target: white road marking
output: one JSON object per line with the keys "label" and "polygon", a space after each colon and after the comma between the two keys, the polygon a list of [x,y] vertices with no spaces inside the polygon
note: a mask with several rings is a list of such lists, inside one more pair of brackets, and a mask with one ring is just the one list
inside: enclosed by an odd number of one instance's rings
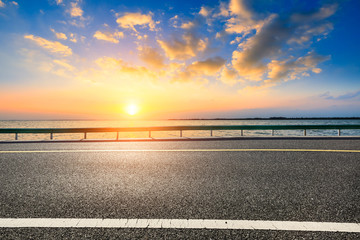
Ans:
{"label": "white road marking", "polygon": [[83,153],[90,152],[330,152],[351,153],[360,153],[360,150],[348,150],[326,149],[111,149],[97,149],[99,150],[93,149],[70,149],[68,150],[6,150],[0,151],[0,154],[5,153],[80,153],[85,152]]}
{"label": "white road marking", "polygon": [[267,230],[290,231],[312,231],[335,232],[360,232],[360,223],[317,222],[280,221],[243,220],[225,220],[203,219],[113,219],[65,218],[0,218],[0,228],[151,228],[174,229],[234,229]]}

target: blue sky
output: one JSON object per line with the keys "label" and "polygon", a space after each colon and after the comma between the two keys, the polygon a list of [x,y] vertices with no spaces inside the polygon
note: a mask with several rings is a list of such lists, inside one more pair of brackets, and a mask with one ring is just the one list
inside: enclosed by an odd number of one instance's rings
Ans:
{"label": "blue sky", "polygon": [[186,1],[105,1],[71,0],[16,1],[0,0],[0,99],[2,103],[0,110],[0,119],[55,118],[122,118],[127,116],[123,109],[130,104],[137,104],[140,110],[139,118],[235,117],[270,116],[276,115],[313,117],[322,116],[360,116],[360,49],[359,45],[360,31],[357,25],[359,21],[360,1],[354,0],[337,1],[272,0]]}

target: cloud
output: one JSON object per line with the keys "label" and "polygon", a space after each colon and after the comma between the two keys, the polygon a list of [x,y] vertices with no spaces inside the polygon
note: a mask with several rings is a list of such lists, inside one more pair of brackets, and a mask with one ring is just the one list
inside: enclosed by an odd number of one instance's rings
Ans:
{"label": "cloud", "polygon": [[115,43],[119,43],[119,39],[123,38],[124,36],[123,32],[119,32],[117,31],[113,33],[107,32],[96,31],[93,37],[99,40],[109,41],[110,42]]}
{"label": "cloud", "polygon": [[323,94],[319,96],[321,97],[330,100],[345,100],[360,99],[360,90],[356,90],[358,91],[348,92],[347,93],[337,96],[333,96],[328,92],[327,92]]}
{"label": "cloud", "polygon": [[76,34],[70,33],[69,38],[70,41],[76,43],[77,41],[77,39],[75,35]]}
{"label": "cloud", "polygon": [[321,73],[322,71],[322,69],[318,68],[313,68],[312,71],[313,72],[317,74]]}
{"label": "cloud", "polygon": [[196,56],[199,52],[203,52],[207,47],[208,45],[208,41],[206,38],[205,40],[198,38],[195,34],[188,32],[190,33],[185,33],[182,37],[182,39],[176,39],[176,38],[171,41],[165,41],[157,40],[157,41],[166,54],[171,60],[175,59],[180,60],[185,60]]}
{"label": "cloud", "polygon": [[235,39],[230,42],[230,44],[235,44],[240,42],[244,39],[241,37],[236,37]]}
{"label": "cloud", "polygon": [[317,11],[310,12],[306,13],[296,13],[292,15],[291,20],[294,22],[304,23],[305,22],[310,22],[319,21],[327,18],[333,15],[336,11],[338,7],[338,5],[337,4],[334,4],[330,5],[326,5],[322,7]]}
{"label": "cloud", "polygon": [[77,19],[69,20],[68,23],[73,26],[81,28],[84,28],[86,24],[86,20],[90,19],[88,18],[80,18],[82,19]]}
{"label": "cloud", "polygon": [[144,61],[147,65],[152,67],[158,70],[164,68],[165,66],[165,62],[164,64],[165,58],[165,57],[158,52],[158,50],[148,46],[144,47],[142,47],[139,49],[140,53],[139,55],[140,59]]}
{"label": "cloud", "polygon": [[331,5],[326,5],[322,7],[316,11],[304,13],[295,13],[291,15],[289,23],[290,24],[295,26],[293,35],[288,41],[289,44],[294,43],[300,44],[305,44],[310,42],[315,36],[317,41],[321,40],[321,39],[326,37],[333,28],[333,24],[329,22],[323,21],[334,14],[339,6],[336,4]]}
{"label": "cloud", "polygon": [[56,4],[59,5],[63,3],[63,0],[56,0]]}
{"label": "cloud", "polygon": [[255,12],[251,9],[249,5],[249,1],[243,0],[232,0],[229,4],[229,12],[231,16],[230,18],[226,20],[225,31],[229,34],[240,34],[239,38],[239,42],[244,39],[247,35],[251,34],[255,34],[259,32],[262,28],[265,25],[272,21],[276,16],[275,14],[270,14],[267,18],[262,18]]}
{"label": "cloud", "polygon": [[254,21],[250,19],[245,21],[236,17],[231,17],[233,18],[228,19],[226,23],[226,27],[225,31],[228,33],[232,34],[236,33],[238,34],[242,34],[242,38],[247,35],[253,30],[259,31],[266,22],[270,20],[271,19],[266,19],[263,21]]}
{"label": "cloud", "polygon": [[117,59],[109,57],[100,57],[95,62],[102,70],[102,74],[109,74],[112,79],[117,80],[139,81],[148,80],[153,81],[157,81],[158,75],[147,68],[142,66],[131,65],[127,63],[121,59]]}
{"label": "cloud", "polygon": [[302,57],[301,57],[296,61],[303,65],[309,68],[312,68],[316,66],[317,64],[330,59],[330,56],[323,56],[318,54],[313,51],[310,51],[306,56]]}
{"label": "cloud", "polygon": [[212,16],[216,18],[219,17],[228,17],[230,15],[229,11],[228,4],[224,2],[220,2],[219,11]]}
{"label": "cloud", "polygon": [[300,27],[295,30],[292,37],[286,42],[289,44],[296,43],[300,45],[302,45],[311,42],[311,40],[315,37],[317,37],[317,41],[321,40],[322,38],[326,38],[326,37],[333,28],[333,24],[331,23],[322,23],[324,24],[316,25],[309,25],[307,24]]}
{"label": "cloud", "polygon": [[228,34],[225,30],[220,30],[222,31],[217,32],[215,36],[215,39],[219,40],[225,43],[226,42],[227,42],[229,36],[229,32]]}
{"label": "cloud", "polygon": [[255,60],[257,59],[251,59],[251,52],[249,51],[243,51],[245,52],[238,51],[234,51],[233,54],[232,67],[237,71],[239,75],[248,80],[257,81],[263,80],[262,79],[262,77],[266,70],[266,66],[261,62]]}
{"label": "cloud", "polygon": [[324,6],[315,11],[302,13],[292,13],[289,18],[280,17],[276,14],[263,15],[256,12],[251,8],[251,1],[247,0],[231,0],[228,4],[221,2],[217,12],[214,17],[230,17],[225,20],[225,32],[217,32],[217,39],[226,34],[236,34],[236,37],[229,44],[238,44],[238,48],[233,52],[231,64],[229,68],[223,68],[222,75],[224,82],[235,83],[236,80],[231,81],[230,77],[236,77],[240,79],[256,81],[262,81],[270,86],[269,82],[274,82],[278,81],[298,78],[300,76],[308,76],[309,72],[320,73],[321,69],[316,67],[317,64],[328,59],[330,56],[319,56],[312,52],[306,56],[298,58],[288,56],[293,50],[291,44],[298,44],[298,49],[312,42],[314,38],[318,41],[326,37],[333,28],[332,23],[324,21],[335,13],[337,8],[336,4]]}
{"label": "cloud", "polygon": [[176,15],[175,16],[169,19],[169,21],[174,28],[178,28],[179,26],[179,17],[180,16]]}
{"label": "cloud", "polygon": [[188,66],[188,70],[196,72],[199,74],[201,74],[209,76],[216,74],[224,64],[225,64],[226,60],[220,57],[215,57],[213,58],[209,58],[203,61],[197,61]]}
{"label": "cloud", "polygon": [[307,54],[306,56],[298,58],[299,59],[293,60],[294,59],[281,61],[276,60],[272,60],[267,66],[269,70],[268,75],[269,79],[265,81],[266,83],[273,82],[277,82],[281,80],[293,80],[302,76],[307,76],[309,71],[316,73],[320,73],[321,69],[315,67],[320,63],[330,59],[330,56],[325,56],[319,55],[312,51]]}
{"label": "cloud", "polygon": [[251,19],[254,14],[252,10],[251,10],[247,1],[243,0],[230,0],[229,7],[229,9],[232,15],[236,15],[242,18],[249,19]]}
{"label": "cloud", "polygon": [[235,33],[247,35],[251,30],[255,29],[259,29],[262,25],[262,21],[257,21],[253,19],[255,16],[255,12],[251,10],[247,1],[243,0],[231,0],[228,7],[229,7],[229,11],[232,16],[234,16],[227,20],[226,25],[226,32],[231,33]]}
{"label": "cloud", "polygon": [[195,23],[190,21],[189,22],[183,23],[180,27],[184,29],[191,29],[195,27]]}
{"label": "cloud", "polygon": [[[0,8],[5,8],[6,6],[6,4],[1,0],[0,1]],[[9,3],[17,7],[20,5],[15,1],[12,1],[10,2]]]}
{"label": "cloud", "polygon": [[135,13],[126,13],[120,17],[118,17],[116,21],[119,25],[121,27],[126,29],[130,29],[129,28],[137,32],[137,31],[135,28],[135,26],[148,26],[150,30],[154,30],[155,28],[155,24],[152,18],[152,14],[151,13],[147,14]]}
{"label": "cloud", "polygon": [[242,81],[239,77],[239,76],[236,70],[232,69],[233,68],[228,68],[226,65],[222,70],[220,75],[219,80],[228,85],[232,86],[241,81]]}
{"label": "cloud", "polygon": [[220,57],[215,57],[213,58],[209,58],[203,61],[196,61],[189,65],[182,71],[177,74],[173,79],[173,81],[183,82],[198,81],[204,81],[205,77],[208,76],[214,76],[224,65],[226,61],[226,60]]}
{"label": "cloud", "polygon": [[145,40],[148,39],[148,35],[146,34],[142,35],[138,34],[136,34],[138,40],[143,40],[141,39]]}
{"label": "cloud", "polygon": [[175,28],[181,28],[187,30],[186,32],[190,32],[191,31],[193,32],[200,27],[205,25],[207,23],[209,25],[211,21],[209,17],[209,19],[206,19],[206,23],[205,24],[205,17],[200,14],[200,16],[198,15],[194,17],[196,18],[189,20],[184,20],[182,19],[177,15],[169,19],[170,24]]}
{"label": "cloud", "polygon": [[72,2],[71,1],[68,10],[67,8],[67,12],[70,16],[71,18],[72,19],[68,20],[68,24],[78,27],[85,27],[85,25],[89,22],[91,18],[90,17],[86,17],[85,18],[83,9],[80,6],[81,0],[76,0]]}
{"label": "cloud", "polygon": [[211,8],[204,6],[202,6],[199,12],[199,14],[203,16],[203,17],[207,17],[211,14],[212,10]]}
{"label": "cloud", "polygon": [[[297,13],[293,14],[288,18],[280,18],[277,14],[272,14],[264,19],[255,21],[258,25],[252,25],[255,14],[243,5],[244,1],[235,1],[235,4],[230,12],[251,20],[245,21],[245,25],[241,25],[241,21],[237,24],[232,25],[240,28],[232,32],[242,33],[232,43],[239,42],[238,49],[233,52],[232,57],[232,68],[237,71],[240,77],[247,80],[270,82],[293,79],[303,76],[308,76],[310,71],[318,74],[322,70],[316,67],[317,64],[328,59],[330,56],[321,56],[311,52],[306,56],[298,58],[287,56],[293,50],[291,44],[296,43],[305,47],[305,44],[310,44],[312,38],[316,37],[319,39],[327,35],[332,28],[332,24],[328,22],[324,22],[325,19],[333,14],[336,8],[334,7],[323,7],[316,11],[310,14],[303,14]],[[244,35],[249,33],[252,28],[256,31],[245,38]],[[229,19],[227,23],[227,30],[229,30],[229,24],[233,20]],[[312,22],[311,20],[316,20],[319,22]],[[246,25],[250,22],[250,26]],[[236,20],[237,18],[231,18]]]}
{"label": "cloud", "polygon": [[291,71],[296,69],[297,67],[297,65],[296,61],[284,61],[272,60],[268,65],[269,72],[268,73],[268,78],[272,80],[273,81],[278,81],[287,77],[291,72]]}
{"label": "cloud", "polygon": [[72,55],[72,50],[68,46],[64,45],[59,42],[55,41],[50,41],[43,38],[32,35],[25,35],[24,38],[27,39],[31,40],[41,47],[52,53],[54,53],[59,54],[64,56],[68,56]]}
{"label": "cloud", "polygon": [[77,0],[76,2],[72,2],[70,3],[70,7],[68,11],[71,17],[82,17],[83,15],[83,10],[79,7],[79,3]]}
{"label": "cloud", "polygon": [[53,29],[51,28],[50,30],[54,33],[57,39],[67,40],[67,38],[66,34],[58,32],[57,32]]}
{"label": "cloud", "polygon": [[66,78],[70,80],[74,77],[76,72],[76,68],[69,63],[63,58],[64,56],[60,54],[61,59],[56,58],[56,56],[50,55],[46,52],[36,49],[32,49],[22,48],[18,51],[23,57],[21,61],[23,61],[23,65],[24,71],[31,72],[39,74],[39,79],[50,79],[55,80],[56,76],[60,78],[62,82]]}
{"label": "cloud", "polygon": [[64,60],[60,60],[56,59],[52,61],[54,62],[54,63],[68,70],[69,71],[74,71],[75,69],[75,67],[71,65]]}
{"label": "cloud", "polygon": [[250,38],[245,42],[241,46],[240,44],[241,49],[233,52],[232,61],[233,68],[238,71],[239,75],[249,80],[257,81],[262,80],[262,77],[266,71],[266,67],[262,60],[265,58],[270,58],[274,56],[281,48],[283,43],[288,37],[290,31],[286,28],[284,23],[279,20],[273,15],[272,20],[264,27],[254,36]]}

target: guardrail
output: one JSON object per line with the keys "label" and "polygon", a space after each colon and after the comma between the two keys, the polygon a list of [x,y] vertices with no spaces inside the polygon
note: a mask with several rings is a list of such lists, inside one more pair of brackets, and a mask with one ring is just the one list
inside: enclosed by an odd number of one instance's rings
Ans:
{"label": "guardrail", "polygon": [[206,130],[210,131],[210,136],[213,136],[213,131],[218,130],[241,130],[241,136],[244,136],[244,130],[272,130],[272,136],[274,136],[274,130],[303,130],[306,137],[307,130],[338,130],[338,136],[342,135],[341,134],[341,130],[360,129],[360,125],[216,125],[210,126],[202,125],[200,126],[174,126],[152,127],[137,127],[115,128],[6,128],[0,129],[0,134],[15,134],[15,140],[18,140],[18,134],[26,134],[49,133],[52,141],[54,134],[59,133],[84,133],[84,139],[87,139],[87,133],[112,132],[117,132],[116,140],[120,139],[119,138],[119,132],[149,132],[149,138],[151,138],[151,132],[156,131],[179,131],[181,138],[183,131],[191,130],[202,130],[202,131]]}

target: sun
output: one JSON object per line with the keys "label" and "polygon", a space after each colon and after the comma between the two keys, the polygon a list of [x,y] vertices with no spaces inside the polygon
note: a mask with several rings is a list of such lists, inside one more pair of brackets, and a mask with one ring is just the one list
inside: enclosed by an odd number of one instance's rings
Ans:
{"label": "sun", "polygon": [[139,107],[136,105],[134,104],[130,104],[126,106],[126,112],[130,115],[132,116],[138,113],[139,111]]}

